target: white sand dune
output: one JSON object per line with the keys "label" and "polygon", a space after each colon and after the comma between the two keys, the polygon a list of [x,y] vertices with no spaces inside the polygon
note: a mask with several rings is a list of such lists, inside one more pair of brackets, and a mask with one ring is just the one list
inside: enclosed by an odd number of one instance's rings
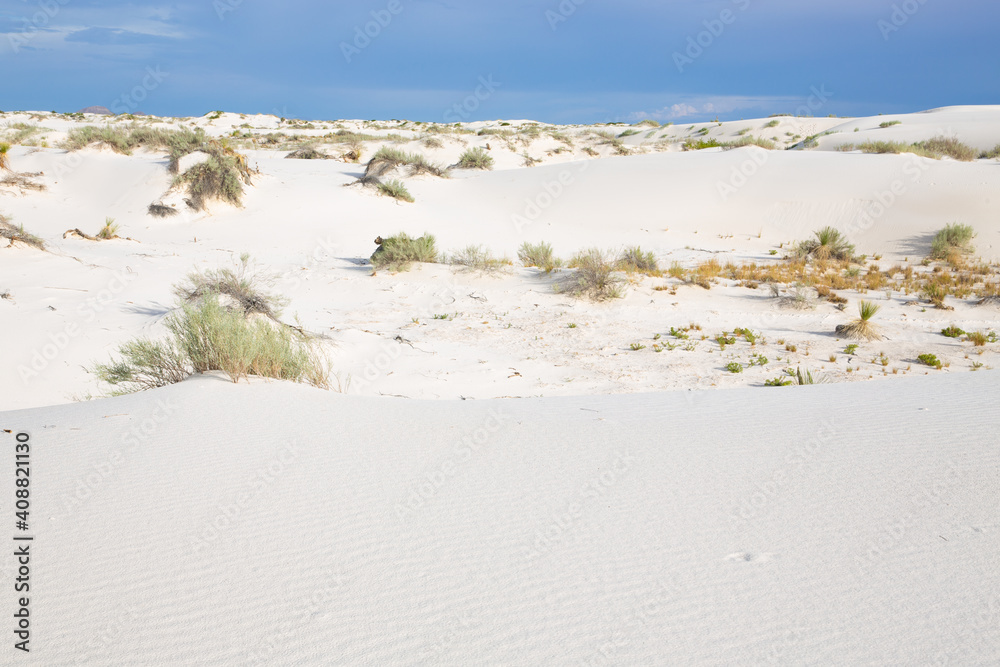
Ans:
{"label": "white sand dune", "polygon": [[[15,434],[31,437],[31,654],[0,649],[20,664],[723,665],[1000,664],[1000,543],[996,394],[1000,345],[942,336],[949,324],[971,332],[1000,332],[1000,308],[976,303],[1000,262],[1000,163],[840,151],[843,144],[883,139],[910,143],[947,135],[985,152],[1000,144],[1000,107],[951,107],[915,114],[854,119],[785,117],[676,127],[550,126],[523,121],[475,123],[452,129],[407,122],[301,121],[226,113],[194,119],[138,119],[149,126],[198,128],[235,142],[257,170],[239,208],[214,201],[203,213],[187,209],[160,151],[58,148],[73,127],[105,121],[22,111],[0,115],[0,139],[39,126],[8,152],[13,169],[46,186],[43,192],[0,183],[0,214],[46,241],[47,252],[16,243],[0,253],[0,507],[11,507]],[[282,382],[231,382],[213,373],[143,394],[71,403],[106,390],[88,370],[137,336],[160,338],[177,303],[172,288],[193,270],[229,266],[246,251],[289,303],[282,317],[319,335],[341,394]],[[689,271],[706,262],[785,267],[788,248],[827,224],[843,232],[865,259],[842,272],[857,281],[833,291],[848,303],[789,308],[786,302],[814,298],[791,278],[775,288],[722,273],[702,287],[674,276],[627,275],[624,298],[596,303],[553,290],[574,273],[511,265],[491,275],[436,263],[374,274],[367,261],[377,235],[432,233],[446,254],[473,243],[513,259],[522,242],[549,242],[563,259],[580,250],[640,245],[666,267]],[[489,145],[495,171],[454,170],[449,179],[399,174],[416,201],[406,205],[356,184],[365,164],[285,158],[291,146],[313,143],[336,159],[346,148],[339,132],[364,133],[364,161],[382,144],[420,153],[439,165],[454,164],[464,149]],[[923,262],[935,231],[956,221],[976,229],[974,266],[937,309],[900,275],[948,273],[940,263]],[[876,301],[883,339],[850,346],[834,329],[852,318],[861,299]],[[731,141],[748,134],[794,150],[681,150],[695,140]],[[95,234],[109,216],[121,226],[119,239],[97,242],[62,234],[69,228]],[[763,388],[798,368],[828,381],[815,386]],[[146,207],[161,200],[181,209],[174,218],[153,218]],[[720,346],[715,337],[738,327],[758,333]],[[6,585],[0,612],[12,620],[16,598]],[[9,555],[0,562],[7,582],[17,566]],[[918,361],[927,352],[943,362],[936,370]],[[889,273],[877,288],[861,278]]]}
{"label": "white sand dune", "polygon": [[[33,652],[18,664],[507,664],[798,664],[995,664],[1000,658],[996,434],[1000,421],[992,408],[997,373],[808,387],[786,392],[741,390],[518,401],[418,402],[347,397],[280,383],[237,386],[210,376],[124,399],[4,413],[2,427],[31,432],[34,480]],[[5,464],[1,488],[12,489],[10,466]],[[11,594],[2,608],[11,619]]]}

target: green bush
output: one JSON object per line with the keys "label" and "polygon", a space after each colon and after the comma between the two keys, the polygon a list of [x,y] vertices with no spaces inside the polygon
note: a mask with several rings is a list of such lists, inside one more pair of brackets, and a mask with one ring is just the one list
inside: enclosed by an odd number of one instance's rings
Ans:
{"label": "green bush", "polygon": [[956,326],[953,325],[941,330],[942,335],[946,337],[953,338],[958,338],[966,334],[966,332]]}
{"label": "green bush", "polygon": [[464,169],[471,169],[492,170],[494,166],[494,160],[483,148],[477,147],[465,151],[461,155],[458,162],[458,167]]}
{"label": "green bush", "polygon": [[927,354],[922,354],[917,357],[920,362],[921,363],[928,366],[933,367],[939,370],[941,369],[943,365],[941,361],[933,354],[925,353]]}
{"label": "green bush", "polygon": [[892,121],[887,121],[880,123],[879,127],[883,129],[897,125],[901,124],[901,121],[897,120]]}
{"label": "green bush", "polygon": [[438,261],[438,252],[436,248],[434,235],[426,234],[418,238],[412,238],[403,232],[394,236],[382,240],[381,245],[372,256],[371,260],[376,270],[385,269],[395,271],[407,270],[413,262],[433,263]]}
{"label": "green bush", "polygon": [[558,292],[564,292],[577,297],[588,297],[597,301],[615,298],[620,298],[625,294],[621,286],[625,281],[619,276],[615,275],[615,265],[604,252],[597,249],[591,249],[575,256],[568,266],[576,270],[555,286]]}
{"label": "green bush", "polygon": [[379,183],[377,187],[379,191],[386,195],[401,201],[412,202],[416,201],[401,181],[394,179],[386,182]]}
{"label": "green bush", "polygon": [[738,362],[733,361],[726,365],[726,370],[732,373],[742,373],[744,370],[743,366]]}
{"label": "green bush", "polygon": [[524,241],[518,251],[518,258],[525,267],[537,267],[548,273],[562,265],[562,261],[553,255],[553,249],[551,245],[543,242],[536,244],[531,244]]}
{"label": "green bush", "polygon": [[702,139],[696,141],[688,139],[690,140],[685,141],[683,145],[683,150],[688,151],[697,150],[701,150],[709,148],[715,148],[723,145],[715,139],[710,139],[706,140]]}
{"label": "green bush", "polygon": [[932,259],[944,260],[954,253],[965,254],[970,254],[975,251],[971,241],[976,235],[972,227],[968,225],[955,223],[948,225],[937,232],[932,242],[930,257]]}
{"label": "green bush", "polygon": [[191,301],[183,301],[179,310],[168,316],[164,322],[169,334],[167,340],[158,342],[142,338],[125,343],[119,347],[118,356],[106,364],[98,364],[90,370],[99,380],[112,386],[111,395],[134,392],[180,382],[191,374],[218,370],[226,373],[234,383],[251,375],[307,383],[324,388],[328,387],[329,372],[326,361],[312,340],[291,327],[267,318],[250,316],[242,308],[234,309],[223,304],[218,292],[206,292]]}
{"label": "green bush", "polygon": [[653,252],[649,251],[644,251],[638,246],[623,249],[616,263],[616,268],[628,272],[643,273],[649,275],[659,275],[660,271],[657,260]]}

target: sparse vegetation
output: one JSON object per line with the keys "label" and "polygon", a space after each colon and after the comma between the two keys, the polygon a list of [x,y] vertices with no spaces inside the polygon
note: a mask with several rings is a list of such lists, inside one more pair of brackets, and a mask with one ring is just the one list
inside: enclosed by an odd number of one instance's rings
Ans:
{"label": "sparse vegetation", "polygon": [[967,255],[973,252],[972,240],[976,235],[972,227],[968,225],[955,223],[948,225],[937,232],[932,242],[930,255],[931,259],[945,260],[954,255]]}
{"label": "sparse vegetation", "polygon": [[535,245],[524,241],[518,251],[518,260],[526,267],[537,267],[548,273],[562,265],[562,261],[553,255],[553,250],[552,245],[542,242]]}
{"label": "sparse vegetation", "polygon": [[383,194],[394,198],[398,200],[411,203],[415,201],[413,197],[401,181],[394,179],[389,181],[380,183],[377,186],[378,190]]}
{"label": "sparse vegetation", "polygon": [[656,257],[651,251],[644,251],[638,246],[623,249],[616,262],[617,269],[631,273],[642,273],[647,275],[656,276],[661,274]]}
{"label": "sparse vegetation", "polygon": [[[112,386],[111,395],[135,392],[179,382],[192,374],[218,370],[225,372],[234,383],[250,375],[303,382],[326,388],[329,374],[326,362],[313,340],[292,328],[267,318],[251,317],[260,311],[226,305],[222,300],[223,293],[209,289],[214,285],[224,285],[227,281],[212,279],[238,275],[227,269],[221,271],[191,274],[187,284],[176,286],[176,292],[181,298],[180,308],[165,319],[165,324],[170,336],[163,342],[142,338],[123,344],[118,351],[119,357],[106,364],[98,364],[91,369],[98,379]],[[259,292],[250,278],[241,288],[245,295]]]}
{"label": "sparse vegetation", "polygon": [[385,269],[393,271],[403,271],[408,269],[413,262],[433,263],[438,261],[438,252],[436,248],[434,236],[429,234],[413,239],[403,232],[392,237],[383,239],[380,248],[372,255],[371,260],[377,270]]}
{"label": "sparse vegetation", "polygon": [[471,169],[492,170],[494,165],[494,159],[481,146],[464,151],[461,155],[457,164],[458,168],[465,169]]}
{"label": "sparse vegetation", "polygon": [[897,120],[892,121],[885,121],[879,124],[879,128],[885,129],[886,128],[901,124],[901,121]]}
{"label": "sparse vegetation", "polygon": [[479,245],[469,245],[464,249],[457,252],[449,258],[449,264],[463,266],[473,270],[490,273],[498,271],[505,266],[510,264],[509,260],[493,256],[491,252]]}
{"label": "sparse vegetation", "polygon": [[621,298],[624,294],[622,286],[624,280],[619,276],[615,275],[615,266],[605,253],[597,249],[592,249],[575,255],[568,266],[576,270],[555,286],[557,291],[564,292],[577,297],[587,297],[597,301],[615,298]]}
{"label": "sparse vegetation", "polygon": [[958,338],[966,334],[966,332],[956,326],[952,325],[941,330],[943,336],[951,338]]}
{"label": "sparse vegetation", "polygon": [[5,142],[0,142],[0,170],[10,170],[10,165],[8,155],[11,145]]}
{"label": "sparse vegetation", "polygon": [[917,358],[919,362],[923,364],[940,370],[943,365],[941,361],[934,354],[926,353],[924,354],[920,354]]}
{"label": "sparse vegetation", "polygon": [[45,242],[39,237],[25,230],[23,224],[19,226],[14,226],[7,217],[0,215],[0,238],[4,238],[8,240],[10,247],[17,243],[22,243],[40,250],[46,250]]}
{"label": "sparse vegetation", "polygon": [[736,374],[737,373],[741,373],[745,370],[742,364],[734,361],[727,364],[725,368],[728,372]]}
{"label": "sparse vegetation", "polygon": [[922,157],[937,159],[946,156],[962,161],[970,161],[976,158],[976,150],[951,137],[938,136],[926,141],[908,144],[904,142],[880,141],[868,141],[860,144],[856,147],[864,153],[894,154],[903,153],[912,153]]}
{"label": "sparse vegetation", "polygon": [[689,139],[682,145],[683,150],[688,151],[701,150],[711,148],[716,148],[723,145],[715,139],[700,139],[696,141]]}

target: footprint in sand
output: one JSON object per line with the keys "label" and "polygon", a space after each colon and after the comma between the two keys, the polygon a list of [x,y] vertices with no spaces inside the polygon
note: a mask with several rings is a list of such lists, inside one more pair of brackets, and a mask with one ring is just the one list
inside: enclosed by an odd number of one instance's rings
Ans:
{"label": "footprint in sand", "polygon": [[728,555],[725,559],[738,562],[762,562],[771,560],[774,555],[773,553],[764,553],[739,552]]}

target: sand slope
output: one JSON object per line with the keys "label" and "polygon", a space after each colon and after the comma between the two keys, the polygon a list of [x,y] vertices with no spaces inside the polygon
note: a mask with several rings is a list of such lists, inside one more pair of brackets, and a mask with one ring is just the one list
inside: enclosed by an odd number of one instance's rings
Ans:
{"label": "sand slope", "polygon": [[[1000,660],[996,440],[1000,419],[992,408],[996,372],[867,384],[540,400],[433,403],[347,397],[279,383],[236,386],[208,376],[139,396],[1,414],[0,427],[30,432],[34,444],[34,652],[17,660],[25,664],[700,664],[994,664]],[[11,489],[11,462],[3,462],[0,488]],[[10,594],[1,608],[10,619]]]}

